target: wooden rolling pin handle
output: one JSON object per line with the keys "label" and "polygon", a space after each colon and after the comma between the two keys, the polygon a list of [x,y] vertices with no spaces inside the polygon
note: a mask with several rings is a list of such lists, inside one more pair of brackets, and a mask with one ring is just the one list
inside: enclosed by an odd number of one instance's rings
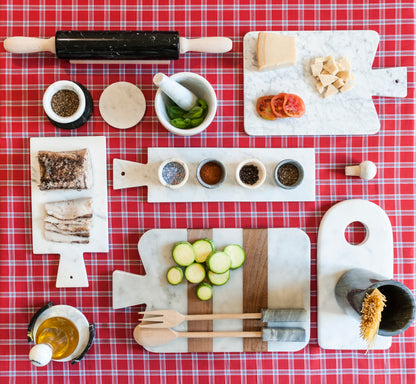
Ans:
{"label": "wooden rolling pin handle", "polygon": [[22,54],[42,52],[48,52],[56,54],[55,45],[55,36],[48,39],[33,38],[31,37],[17,36],[8,38],[3,42],[4,48],[7,52]]}
{"label": "wooden rolling pin handle", "polygon": [[232,48],[233,44],[231,39],[224,37],[209,37],[193,39],[187,39],[180,36],[180,54],[190,51],[210,53],[224,53],[230,51]]}

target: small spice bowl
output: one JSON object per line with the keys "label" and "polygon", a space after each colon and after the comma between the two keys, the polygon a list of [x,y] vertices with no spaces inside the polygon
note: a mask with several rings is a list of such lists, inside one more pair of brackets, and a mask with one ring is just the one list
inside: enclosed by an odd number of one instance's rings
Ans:
{"label": "small spice bowl", "polygon": [[222,162],[218,160],[214,159],[204,159],[199,165],[197,169],[197,179],[202,186],[206,188],[211,189],[216,188],[223,184],[226,178],[227,174],[226,168]]}
{"label": "small spice bowl", "polygon": [[182,187],[187,181],[189,176],[189,170],[187,165],[182,161],[178,159],[168,159],[163,162],[160,166],[158,172],[159,180],[162,185],[172,189],[178,189]]}
{"label": "small spice bowl", "polygon": [[50,121],[57,127],[65,129],[74,129],[79,127],[85,123],[91,116],[93,108],[93,103],[91,95],[85,87],[78,83],[72,81],[63,80],[52,83],[46,90],[43,97],[43,107],[46,114]]}
{"label": "small spice bowl", "polygon": [[156,114],[160,123],[169,131],[177,135],[184,136],[190,136],[198,134],[205,130],[212,122],[215,116],[217,108],[217,98],[214,90],[211,84],[203,77],[195,73],[189,72],[180,72],[169,77],[187,88],[199,98],[204,100],[208,106],[208,111],[206,116],[202,123],[193,128],[184,129],[178,128],[172,125],[166,110],[166,106],[172,103],[169,97],[159,88],[156,93],[154,104]]}
{"label": "small spice bowl", "polygon": [[236,179],[239,185],[246,188],[250,189],[254,189],[260,187],[264,182],[266,178],[266,169],[263,163],[257,159],[247,159],[238,164],[236,171]]}
{"label": "small spice bowl", "polygon": [[281,188],[288,189],[293,189],[300,185],[304,177],[304,171],[302,165],[298,162],[294,160],[287,159],[282,161],[277,165],[275,169],[274,176],[276,182]]}

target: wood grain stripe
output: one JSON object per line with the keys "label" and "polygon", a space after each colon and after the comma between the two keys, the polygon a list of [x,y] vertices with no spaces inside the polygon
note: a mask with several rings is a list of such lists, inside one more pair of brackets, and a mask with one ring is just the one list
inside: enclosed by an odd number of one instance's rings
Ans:
{"label": "wood grain stripe", "polygon": [[[199,300],[196,295],[197,284],[188,284],[188,314],[207,314],[213,312],[213,304],[212,300],[204,301]],[[213,352],[213,339],[188,339],[188,352]],[[188,229],[187,234],[188,241],[192,243],[198,239],[207,238],[212,239],[212,229]],[[213,326],[212,321],[208,320],[206,321],[194,321],[188,322],[188,331],[213,331]]]}
{"label": "wood grain stripe", "polygon": [[[268,308],[268,229],[243,229],[243,245],[246,255],[246,259],[243,268],[243,309],[244,313],[256,313],[260,312],[262,308]],[[243,351],[267,351],[267,342],[264,342],[260,339],[250,339],[248,338],[243,340]],[[260,331],[263,325],[261,320],[243,320],[243,331]]]}

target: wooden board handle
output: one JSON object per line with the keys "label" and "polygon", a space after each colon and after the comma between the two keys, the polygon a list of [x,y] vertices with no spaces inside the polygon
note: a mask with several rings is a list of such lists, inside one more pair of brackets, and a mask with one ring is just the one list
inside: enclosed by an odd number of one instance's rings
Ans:
{"label": "wooden board handle", "polygon": [[6,38],[3,43],[5,50],[12,53],[24,54],[31,53],[44,52],[48,52],[56,54],[55,47],[55,36],[48,39],[35,38],[29,37],[19,36]]}

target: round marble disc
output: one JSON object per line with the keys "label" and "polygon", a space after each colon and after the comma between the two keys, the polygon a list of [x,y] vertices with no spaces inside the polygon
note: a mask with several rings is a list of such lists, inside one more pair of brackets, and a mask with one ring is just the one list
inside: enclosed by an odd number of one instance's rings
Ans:
{"label": "round marble disc", "polygon": [[116,82],[107,87],[102,93],[99,102],[99,108],[102,118],[111,126],[120,129],[125,129],[133,127],[140,122],[144,115],[146,107],[146,100],[141,90],[133,84],[128,82]]}

